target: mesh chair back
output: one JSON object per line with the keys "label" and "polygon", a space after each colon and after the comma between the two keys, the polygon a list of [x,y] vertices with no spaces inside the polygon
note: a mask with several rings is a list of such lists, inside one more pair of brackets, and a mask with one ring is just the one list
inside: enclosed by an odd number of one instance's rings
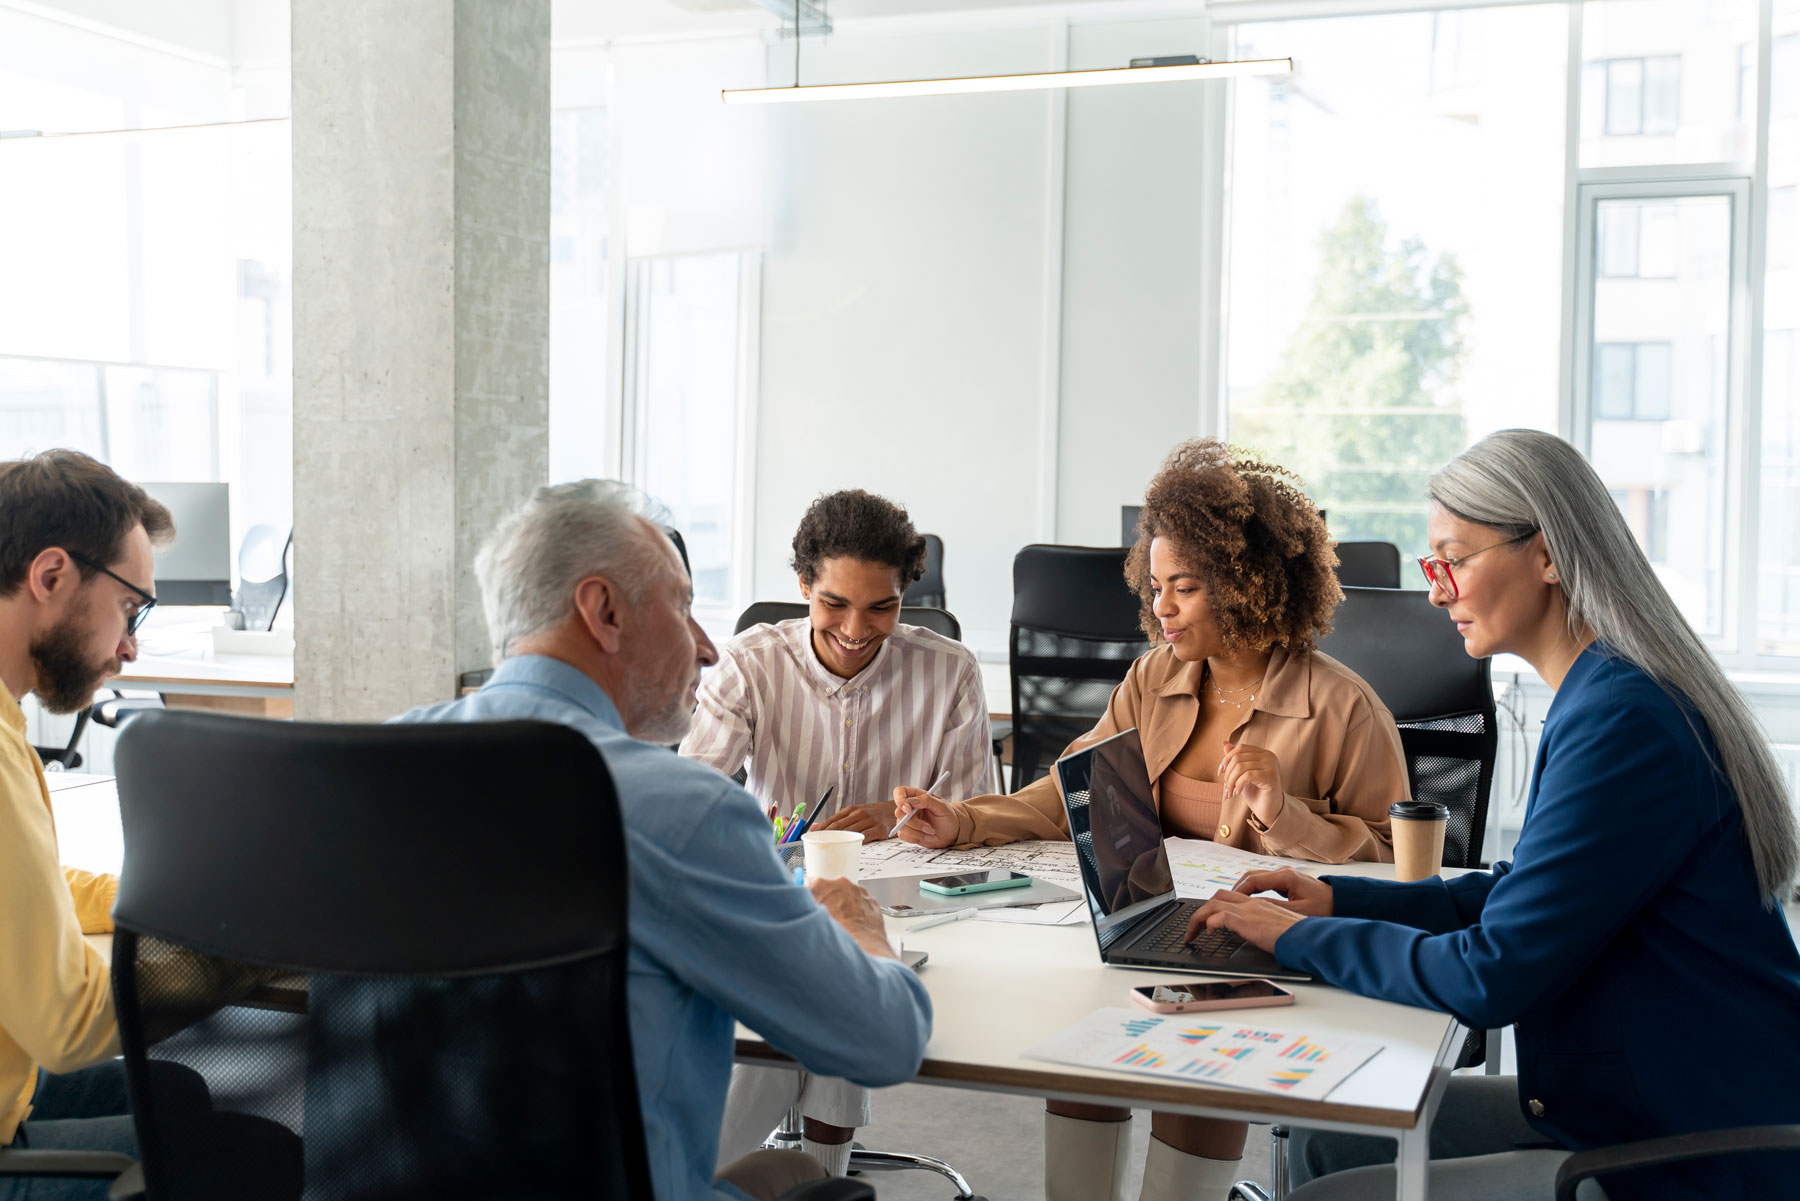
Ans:
{"label": "mesh chair back", "polygon": [[943,570],[943,560],[944,546],[941,538],[934,534],[925,534],[926,556],[924,575],[905,590],[902,602],[904,606],[943,609],[947,606]]}
{"label": "mesh chair back", "polygon": [[1035,545],[1024,547],[1013,561],[1014,591],[1010,641],[1012,721],[1012,785],[1015,789],[1046,774],[1050,764],[1068,743],[1088,731],[1105,710],[1113,690],[1150,645],[1139,625],[1140,602],[1123,577],[1126,549]]}
{"label": "mesh chair back", "polygon": [[[755,602],[742,612],[736,623],[734,633],[741,633],[753,625],[774,623],[807,616],[808,605],[798,602]],[[940,608],[916,607],[908,603],[900,612],[900,623],[927,629],[957,641],[961,641],[960,623],[954,615]]]}
{"label": "mesh chair back", "polygon": [[1338,582],[1343,586],[1397,589],[1401,586],[1401,564],[1399,550],[1394,544],[1382,541],[1362,541],[1335,543],[1338,560],[1336,571]]}
{"label": "mesh chair back", "polygon": [[[115,918],[114,983],[147,1190],[152,1201],[218,1197],[235,1201],[388,1201],[393,1198],[636,1198],[651,1195],[625,1010],[627,870],[617,800],[600,754],[573,730],[537,722],[387,726],[304,724],[159,710],[135,719],[121,734],[116,753],[125,854]],[[173,1062],[199,1073],[211,1097],[171,1099],[157,1084]],[[532,763],[531,794],[519,797],[519,763]]]}
{"label": "mesh chair back", "polygon": [[1319,649],[1361,676],[1392,712],[1399,729],[1414,798],[1442,802],[1449,810],[1443,862],[1448,867],[1479,867],[1498,740],[1497,720],[1488,659],[1470,659],[1453,624],[1431,604],[1425,591],[1345,587],[1345,600],[1335,614],[1333,632],[1321,641]]}
{"label": "mesh chair back", "polygon": [[685,569],[691,573],[691,567],[685,541],[679,530],[673,526],[663,527],[670,540],[674,543]]}

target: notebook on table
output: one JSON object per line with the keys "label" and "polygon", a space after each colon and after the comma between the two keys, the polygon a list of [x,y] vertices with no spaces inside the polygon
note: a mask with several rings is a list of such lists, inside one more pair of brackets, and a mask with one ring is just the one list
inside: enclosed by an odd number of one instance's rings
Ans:
{"label": "notebook on table", "polygon": [[1179,900],[1138,732],[1135,727],[1055,762],[1101,959],[1109,965],[1304,982],[1311,977],[1284,967],[1273,956],[1226,930],[1203,931],[1193,943],[1186,942],[1187,921],[1203,902]]}

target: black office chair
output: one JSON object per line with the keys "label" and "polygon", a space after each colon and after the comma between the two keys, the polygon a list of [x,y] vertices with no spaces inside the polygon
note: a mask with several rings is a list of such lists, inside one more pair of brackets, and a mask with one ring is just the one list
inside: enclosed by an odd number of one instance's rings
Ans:
{"label": "black office chair", "polygon": [[925,534],[926,556],[924,574],[905,590],[902,602],[904,606],[943,609],[947,607],[943,570],[944,545],[941,538],[934,534]]}
{"label": "black office chair", "polygon": [[[114,976],[121,1035],[139,1135],[143,1181],[151,1198],[217,1195],[269,1201],[308,1195],[363,1199],[512,1196],[637,1199],[652,1192],[628,1030],[625,841],[609,773],[594,746],[569,728],[537,722],[388,726],[289,723],[170,711],[139,716],[121,733],[116,753],[125,856],[115,917]],[[201,1117],[165,1112],[146,1084],[152,1062],[181,1062],[207,1079],[213,1106]],[[492,801],[516,792],[517,763],[533,763],[534,791],[524,811]]]}
{"label": "black office chair", "polygon": [[82,765],[83,760],[78,748],[94,710],[94,705],[77,713],[75,723],[66,745],[59,747],[33,746],[42,766],[58,770],[74,771]]}
{"label": "black office chair", "polygon": [[1414,798],[1442,802],[1449,810],[1443,863],[1446,867],[1479,867],[1499,737],[1489,660],[1469,658],[1451,620],[1431,604],[1426,591],[1347,587],[1330,635],[1321,641],[1320,649],[1361,676],[1388,707],[1398,725]]}
{"label": "black office chair", "polygon": [[691,567],[685,541],[679,530],[672,526],[666,526],[664,531],[676,547],[684,567],[691,573]]}
{"label": "black office chair", "polygon": [[[756,624],[770,624],[807,616],[808,606],[802,602],[754,602],[739,615],[733,634],[740,633]],[[962,641],[960,624],[954,615],[940,608],[906,606],[900,610],[899,623],[927,629],[957,641]]]}
{"label": "black office chair", "polygon": [[1139,624],[1140,601],[1123,577],[1126,549],[1031,544],[1018,552],[1013,565],[1014,593],[1010,635],[1012,771],[1011,786],[1015,790],[1047,773],[1050,765],[1068,743],[1088,731],[1104,712],[1114,687],[1124,679],[1133,661],[1151,648]]}
{"label": "black office chair", "polygon": [[1397,589],[1401,587],[1401,559],[1398,548],[1394,544],[1382,541],[1354,541],[1336,543],[1334,548],[1338,557],[1336,572],[1339,585],[1346,586]]}

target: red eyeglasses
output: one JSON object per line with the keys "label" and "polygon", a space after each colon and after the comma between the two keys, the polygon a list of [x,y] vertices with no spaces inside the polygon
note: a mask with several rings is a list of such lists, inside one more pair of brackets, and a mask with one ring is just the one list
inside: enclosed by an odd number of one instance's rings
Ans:
{"label": "red eyeglasses", "polygon": [[1472,558],[1489,550],[1523,541],[1534,536],[1538,531],[1534,529],[1525,533],[1479,549],[1454,559],[1448,559],[1432,556],[1422,556],[1417,559],[1430,587],[1443,587],[1453,601],[1460,595],[1452,570]]}

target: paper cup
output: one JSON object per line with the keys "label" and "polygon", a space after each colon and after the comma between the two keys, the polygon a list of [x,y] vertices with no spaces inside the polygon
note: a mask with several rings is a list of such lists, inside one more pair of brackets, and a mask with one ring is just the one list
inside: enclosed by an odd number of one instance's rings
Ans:
{"label": "paper cup", "polygon": [[1439,802],[1411,800],[1393,803],[1389,811],[1395,856],[1395,880],[1403,882],[1421,880],[1437,874],[1442,864],[1448,808]]}
{"label": "paper cup", "polygon": [[804,848],[805,874],[808,881],[829,878],[858,879],[860,856],[864,840],[862,832],[841,830],[807,832],[801,839]]}

